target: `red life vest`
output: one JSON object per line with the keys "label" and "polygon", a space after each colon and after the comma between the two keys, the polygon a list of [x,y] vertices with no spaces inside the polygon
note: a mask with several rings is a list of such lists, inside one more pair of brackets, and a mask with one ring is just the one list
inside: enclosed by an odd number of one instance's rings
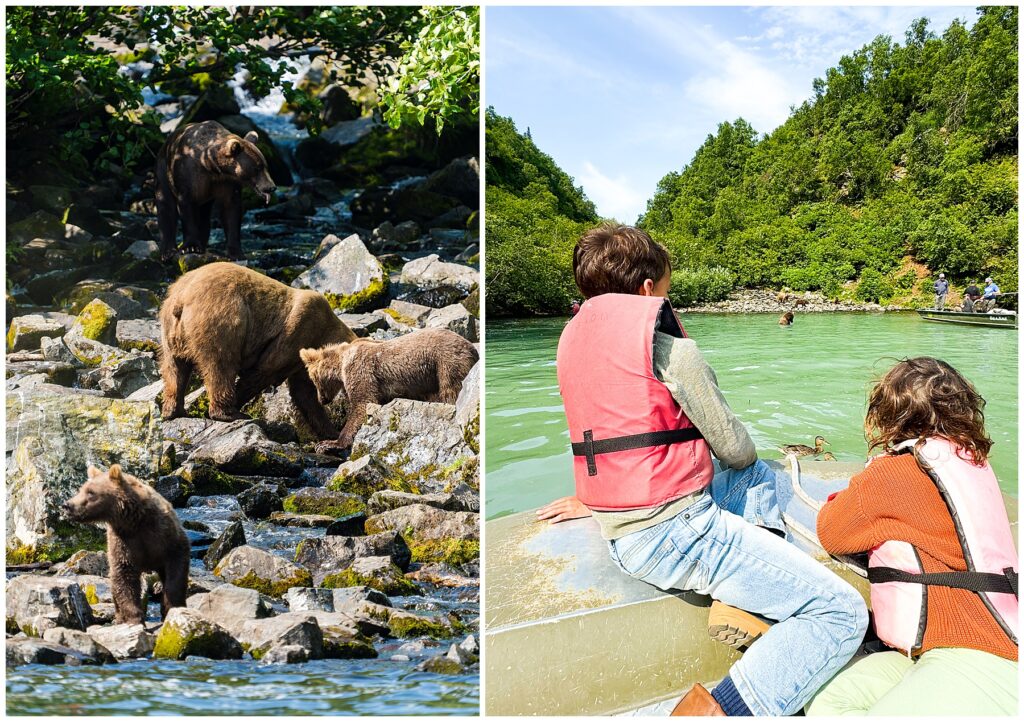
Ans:
{"label": "red life vest", "polygon": [[[927,622],[927,590],[929,586],[943,586],[970,590],[977,593],[990,613],[1013,642],[1018,643],[1017,555],[1010,526],[996,478],[990,464],[978,466],[961,456],[957,448],[944,438],[929,438],[916,449],[919,464],[936,485],[950,513],[968,570],[942,573],[925,573],[917,549],[907,541],[887,541],[870,551],[868,575],[875,628],[879,638],[890,646],[911,654],[922,648]],[[912,453],[917,442],[912,439],[895,446],[895,453]]]}
{"label": "red life vest", "polygon": [[577,498],[588,507],[601,512],[645,508],[661,505],[707,487],[714,474],[708,445],[677,404],[665,384],[655,376],[653,353],[656,330],[682,339],[687,336],[669,302],[664,298],[625,294],[604,294],[588,299],[562,332],[557,353],[557,371],[572,443]]}

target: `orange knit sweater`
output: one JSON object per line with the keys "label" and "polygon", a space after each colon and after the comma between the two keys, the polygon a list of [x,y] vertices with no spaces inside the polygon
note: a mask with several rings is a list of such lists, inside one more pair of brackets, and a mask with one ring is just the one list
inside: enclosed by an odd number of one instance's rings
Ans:
{"label": "orange knit sweater", "polygon": [[[847,489],[839,493],[822,508],[817,520],[817,534],[824,548],[835,555],[865,552],[888,540],[909,542],[918,549],[925,573],[966,570],[966,565],[949,512],[934,483],[919,467],[912,454],[878,457],[862,472],[853,477]],[[1018,649],[992,617],[977,594],[968,590],[931,586],[928,592],[928,621],[921,652],[940,647],[972,648],[1014,660],[1018,659]]]}

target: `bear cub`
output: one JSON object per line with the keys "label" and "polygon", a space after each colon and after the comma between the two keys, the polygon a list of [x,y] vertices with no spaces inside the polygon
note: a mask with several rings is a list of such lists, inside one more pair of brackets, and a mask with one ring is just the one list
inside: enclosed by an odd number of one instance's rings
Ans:
{"label": "bear cub", "polygon": [[148,572],[158,572],[163,588],[161,603],[162,617],[166,616],[171,607],[185,606],[190,560],[190,543],[170,503],[145,483],[123,471],[116,463],[105,473],[92,466],[88,467],[88,479],[75,496],[63,504],[64,515],[74,523],[105,522],[107,527],[107,551],[116,623],[141,624],[145,618],[145,609],[142,604],[141,574]]}
{"label": "bear cub", "polygon": [[322,442],[316,446],[319,453],[350,448],[357,432],[367,418],[367,403],[384,404],[396,398],[453,403],[457,400],[464,379],[478,359],[478,352],[472,343],[448,329],[424,329],[384,342],[361,337],[351,342],[301,350],[300,356],[323,404],[329,404],[340,391],[347,397],[348,411],[346,421],[337,440]]}

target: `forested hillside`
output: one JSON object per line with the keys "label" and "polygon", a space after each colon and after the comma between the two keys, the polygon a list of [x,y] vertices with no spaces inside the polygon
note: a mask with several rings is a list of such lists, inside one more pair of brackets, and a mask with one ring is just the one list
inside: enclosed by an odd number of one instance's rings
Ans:
{"label": "forested hillside", "polygon": [[[764,137],[742,119],[720,125],[682,170],[665,175],[639,224],[671,249],[677,269],[695,269],[690,278],[733,278],[737,286],[820,290],[830,297],[905,301],[930,287],[932,275],[944,270],[957,287],[991,273],[1005,292],[1017,289],[1018,8],[984,7],[970,30],[955,22],[938,37],[923,20],[916,21],[900,43],[884,36],[842,59],[813,84],[813,97],[797,108],[783,125]],[[571,250],[576,234],[597,219],[593,207],[573,181],[507,119],[487,111],[487,254],[488,308],[495,316],[563,312],[572,293]]]}
{"label": "forested hillside", "polygon": [[594,205],[549,156],[538,149],[528,134],[520,134],[511,119],[499,116],[489,107],[486,117],[486,150],[487,172],[486,205],[486,270],[488,313],[499,316],[565,313],[575,289],[571,271],[572,249],[580,233],[598,220]]}
{"label": "forested hillside", "polygon": [[934,274],[944,270],[956,283],[993,274],[1004,290],[1017,290],[1018,8],[985,7],[969,32],[956,22],[937,38],[922,19],[913,24],[901,45],[883,36],[842,60],[814,84],[814,97],[795,110],[787,122],[763,139],[743,119],[720,125],[681,172],[665,175],[640,224],[668,246],[682,266],[722,265],[735,273],[738,285],[818,289],[837,296],[846,282],[859,279],[857,295],[865,301],[905,296],[918,281],[910,261],[922,263]]}

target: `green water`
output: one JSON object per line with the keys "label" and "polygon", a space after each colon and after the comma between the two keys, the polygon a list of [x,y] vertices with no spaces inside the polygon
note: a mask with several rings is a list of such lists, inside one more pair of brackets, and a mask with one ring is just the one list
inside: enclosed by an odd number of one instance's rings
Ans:
{"label": "green water", "polygon": [[[762,458],[782,458],[777,445],[799,443],[810,445],[819,433],[832,443],[828,448],[841,461],[865,461],[867,451],[861,430],[868,388],[899,357],[929,355],[942,358],[964,373],[986,399],[986,426],[995,443],[990,459],[1004,491],[1017,496],[1017,332],[923,322],[916,314],[800,314],[792,327],[780,327],[772,314],[686,314],[681,317],[688,333],[698,344],[712,368],[732,409],[743,420]],[[486,510],[488,519],[534,508],[554,498],[574,492],[566,424],[557,385],[554,355],[565,319],[487,321],[486,342]]]}

